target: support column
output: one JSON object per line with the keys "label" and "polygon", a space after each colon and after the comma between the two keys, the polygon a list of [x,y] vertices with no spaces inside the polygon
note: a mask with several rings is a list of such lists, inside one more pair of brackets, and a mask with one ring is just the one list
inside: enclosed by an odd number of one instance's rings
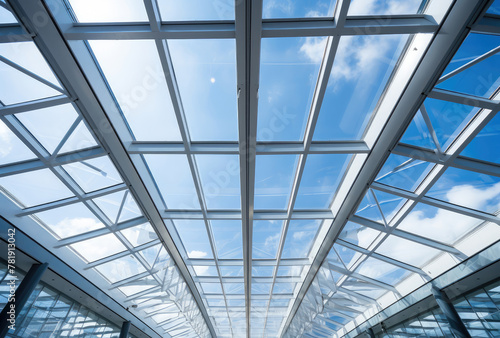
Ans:
{"label": "support column", "polygon": [[455,308],[450,300],[446,294],[442,291],[434,287],[433,286],[432,291],[433,295],[439,307],[445,316],[447,320],[454,335],[459,338],[471,338],[470,334],[459,316]]}
{"label": "support column", "polygon": [[120,334],[119,338],[127,338],[129,334],[129,331],[131,323],[130,321],[124,321],[122,325]]}
{"label": "support column", "polygon": [[47,262],[42,264],[33,264],[30,269],[15,292],[14,296],[15,300],[6,304],[3,310],[0,314],[0,338],[3,338],[8,332],[10,323],[9,319],[13,308],[14,319],[22,310],[46,270],[48,266]]}
{"label": "support column", "polygon": [[368,328],[367,331],[367,335],[368,333],[369,338],[376,338],[376,337],[372,328]]}

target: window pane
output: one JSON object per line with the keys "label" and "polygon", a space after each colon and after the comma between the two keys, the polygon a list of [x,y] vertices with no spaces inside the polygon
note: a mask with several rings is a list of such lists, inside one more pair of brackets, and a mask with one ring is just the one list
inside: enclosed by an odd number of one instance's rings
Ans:
{"label": "window pane", "polygon": [[79,22],[126,22],[147,21],[147,15],[145,10],[143,1],[139,0],[68,0],[74,11]]}
{"label": "window pane", "polygon": [[122,251],[126,250],[126,248],[118,239],[114,234],[108,234],[74,244],[70,246],[89,262],[95,261],[102,258],[107,257]]}
{"label": "window pane", "polygon": [[406,14],[416,14],[419,10],[426,2],[426,0],[381,0],[375,1],[353,0],[349,8],[348,15],[383,15]]}
{"label": "window pane", "polygon": [[207,233],[204,221],[192,220],[175,220],[174,223],[176,229],[180,237],[189,258],[213,258],[212,251]]}
{"label": "window pane", "polygon": [[236,62],[235,41],[231,39],[224,40],[210,39],[202,40],[172,40],[168,41],[176,78],[178,83],[183,106],[189,129],[191,140],[196,141],[234,141],[238,140],[237,127],[237,107]]}
{"label": "window pane", "polygon": [[212,229],[216,247],[218,259],[243,259],[242,244],[243,246],[242,237],[242,226],[241,221],[229,220],[212,220],[210,222]]}
{"label": "window pane", "polygon": [[23,142],[7,127],[4,122],[0,120],[0,165],[9,164],[15,162],[22,161],[34,158],[35,156]]}
{"label": "window pane", "polygon": [[492,147],[491,144],[500,144],[500,114],[497,113],[493,119],[481,130],[463,151],[461,155],[485,161],[491,162],[496,164],[500,164],[500,147]]}
{"label": "window pane", "polygon": [[280,239],[283,223],[283,221],[271,220],[267,221],[253,221],[253,227],[252,256],[254,259],[261,258],[276,258],[276,256]]}
{"label": "window pane", "polygon": [[273,0],[264,0],[263,5],[263,19],[274,18],[291,18],[314,17],[333,17],[333,13],[335,8],[336,2],[335,0],[320,0],[298,1],[283,1],[281,2]]}
{"label": "window pane", "polygon": [[271,38],[262,40],[260,78],[257,138],[258,141],[298,141],[303,139],[307,119],[309,115],[312,98],[317,80],[320,66],[326,44],[326,38],[297,38]]}
{"label": "window pane", "polygon": [[133,256],[129,255],[98,266],[95,269],[101,273],[106,278],[112,283],[140,274],[146,270],[142,264]]}
{"label": "window pane", "polygon": [[203,20],[234,20],[235,6],[235,2],[231,0],[212,1],[202,0],[185,0],[181,1],[171,0],[159,0],[158,4],[160,11],[162,21],[180,21]]}
{"label": "window pane", "polygon": [[379,247],[376,251],[381,254],[400,261],[417,267],[421,267],[431,260],[433,258],[441,252],[437,250],[421,244],[390,235]]}
{"label": "window pane", "polygon": [[375,181],[388,185],[410,191],[415,191],[419,185],[434,165],[424,161],[416,160],[403,156],[391,154],[388,158],[379,172]]}
{"label": "window pane", "polygon": [[309,256],[310,251],[314,238],[315,238],[322,221],[320,220],[292,220],[290,222],[281,258],[305,258]]}
{"label": "window pane", "polygon": [[145,223],[140,225],[122,230],[121,232],[130,243],[133,246],[138,246],[149,242],[158,238],[156,234],[153,229],[149,223]]}
{"label": "window pane", "polygon": [[107,156],[91,159],[79,162],[70,163],[62,166],[78,184],[86,193],[97,190],[118,184],[123,182],[121,178],[113,164]]}

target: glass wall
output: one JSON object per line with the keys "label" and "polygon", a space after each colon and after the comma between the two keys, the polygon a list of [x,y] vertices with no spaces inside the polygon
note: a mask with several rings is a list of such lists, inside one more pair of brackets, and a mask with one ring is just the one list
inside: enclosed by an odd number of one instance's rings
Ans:
{"label": "glass wall", "polygon": [[[6,337],[96,337],[105,338],[118,337],[120,333],[120,328],[82,305],[74,301],[42,282],[37,285],[37,286],[22,311],[18,315],[16,319],[16,329],[14,333],[10,331]],[[8,282],[12,281],[12,276],[7,273],[7,265],[2,261],[0,261],[0,307],[3,308],[7,302],[9,290]],[[18,278],[15,283],[18,288],[24,275],[17,270],[16,275]]]}

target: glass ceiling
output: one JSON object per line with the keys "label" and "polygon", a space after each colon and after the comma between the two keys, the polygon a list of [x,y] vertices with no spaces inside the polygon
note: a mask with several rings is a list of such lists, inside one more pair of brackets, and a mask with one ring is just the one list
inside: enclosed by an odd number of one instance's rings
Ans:
{"label": "glass ceiling", "polygon": [[[14,0],[0,4],[0,214],[75,268],[157,332],[168,337],[341,337],[377,312],[481,250],[500,239],[500,152],[493,145],[499,142],[500,36],[477,31],[469,33],[436,83],[422,66],[448,16],[466,17],[452,0],[396,1],[373,0],[255,1],[250,9],[240,1],[106,0],[46,0],[54,22],[42,25],[31,22],[29,13],[39,11],[38,4]],[[425,73],[426,96],[421,98],[422,88],[403,109],[399,107],[415,78]],[[438,52],[444,69],[449,44]],[[392,119],[406,120],[392,130]],[[487,12],[498,13],[497,0]],[[37,31],[26,35],[23,26]]]}

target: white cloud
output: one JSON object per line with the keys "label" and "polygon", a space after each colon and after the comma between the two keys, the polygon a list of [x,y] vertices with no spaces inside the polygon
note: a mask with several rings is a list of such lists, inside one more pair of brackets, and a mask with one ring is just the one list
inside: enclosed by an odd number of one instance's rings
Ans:
{"label": "white cloud", "polygon": [[50,226],[53,231],[62,238],[64,238],[79,234],[88,232],[97,229],[104,227],[102,223],[92,218],[66,218],[54,225]]}
{"label": "white cloud", "polygon": [[264,246],[267,249],[272,247],[272,248],[276,247],[280,238],[280,233],[278,233],[272,236],[269,236],[265,239]]}
{"label": "white cloud", "polygon": [[276,11],[281,12],[285,14],[290,15],[293,13],[294,6],[291,0],[271,0],[266,2],[266,4],[263,9],[263,17],[271,17],[276,15],[273,15]]}
{"label": "white cloud", "polygon": [[[453,187],[446,195],[447,200],[452,203],[466,206],[470,208],[476,209],[480,209],[484,207],[489,201],[500,194],[500,182],[486,189],[478,189],[470,185],[462,185]],[[498,201],[499,204],[496,209],[500,209],[500,201]]]}
{"label": "white cloud", "polygon": [[207,256],[207,253],[202,251],[192,250],[194,251],[189,252],[188,254],[190,258],[202,258]]}
{"label": "white cloud", "polygon": [[11,145],[12,137],[12,133],[8,127],[1,121],[0,122],[0,156],[3,157],[7,156],[12,150],[12,143]]}
{"label": "white cloud", "polygon": [[300,47],[300,52],[304,53],[312,62],[316,63],[320,63],[323,58],[325,48],[325,44],[326,38],[322,37],[307,37],[304,44]]}
{"label": "white cloud", "polygon": [[370,14],[375,15],[403,14],[415,13],[420,5],[421,0],[407,0],[403,1],[399,0],[390,0],[386,1],[372,0],[353,0],[350,5],[349,10],[349,15],[366,15]]}
{"label": "white cloud", "polygon": [[308,231],[298,231],[293,234],[293,239],[297,240],[301,240],[305,237],[309,235],[311,233]]}
{"label": "white cloud", "polygon": [[122,251],[126,250],[126,247],[117,239],[115,235],[111,234],[106,235],[102,236],[85,241],[77,243],[72,246],[77,252],[90,262],[109,256]]}

